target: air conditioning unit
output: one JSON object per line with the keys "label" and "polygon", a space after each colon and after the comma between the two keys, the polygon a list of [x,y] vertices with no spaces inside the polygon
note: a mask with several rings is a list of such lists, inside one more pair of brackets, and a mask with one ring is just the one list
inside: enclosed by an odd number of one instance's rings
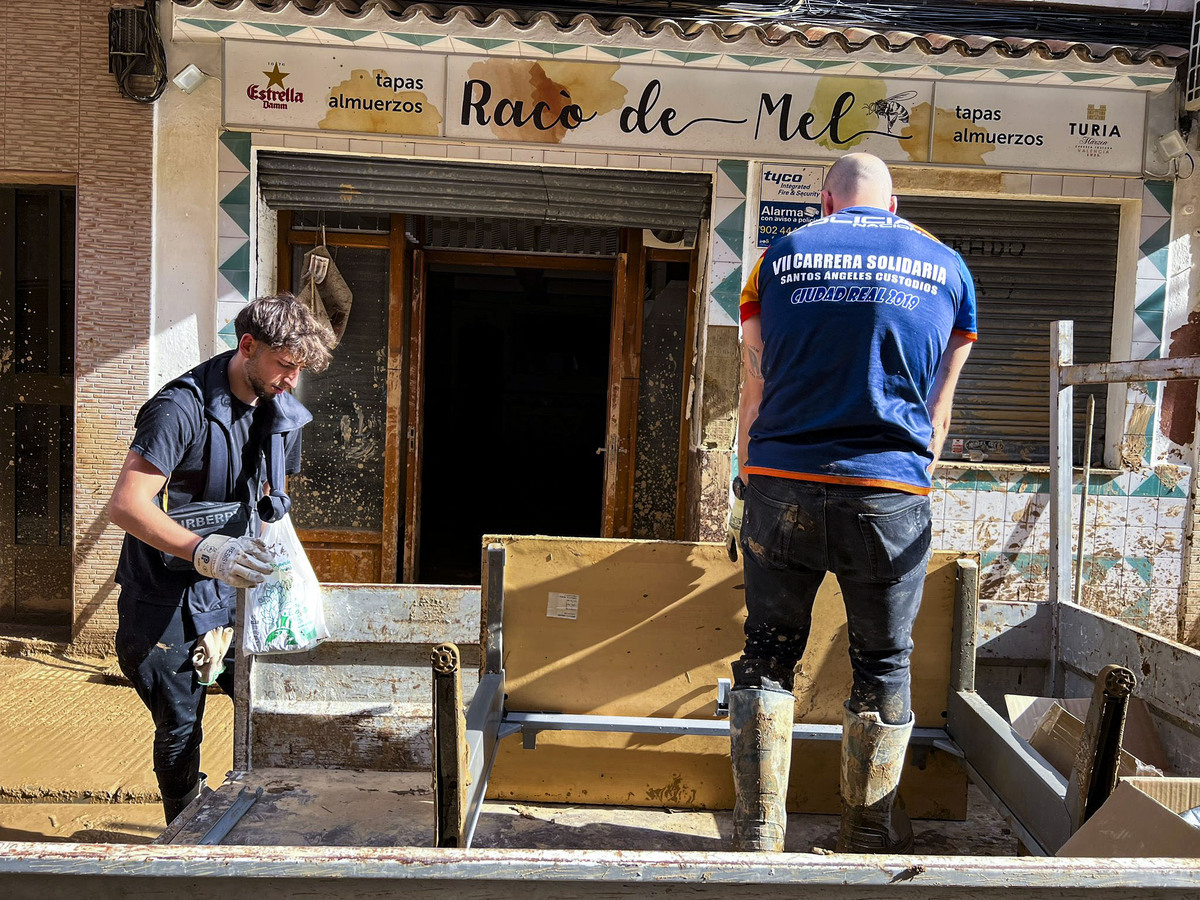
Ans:
{"label": "air conditioning unit", "polygon": [[683,231],[662,229],[643,229],[643,243],[645,247],[652,248],[690,250],[695,247],[695,234],[685,235]]}
{"label": "air conditioning unit", "polygon": [[1189,46],[1189,52],[1184,91],[1184,107],[1189,111],[1195,111],[1200,110],[1200,1],[1194,4]]}

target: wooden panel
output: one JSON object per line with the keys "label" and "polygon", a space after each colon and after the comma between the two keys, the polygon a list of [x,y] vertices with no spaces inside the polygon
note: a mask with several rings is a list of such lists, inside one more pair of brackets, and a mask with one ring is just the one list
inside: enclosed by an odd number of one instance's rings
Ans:
{"label": "wooden panel", "polygon": [[618,494],[622,407],[622,385],[620,345],[620,337],[624,332],[624,315],[625,311],[624,294],[627,284],[628,254],[620,253],[617,257],[614,271],[613,300],[611,313],[608,388],[608,410],[604,451],[605,465],[602,522],[602,535],[613,536],[619,519]]}
{"label": "wooden panel", "polygon": [[[504,627],[507,707],[514,710],[636,716],[711,717],[715,712],[717,678],[730,678],[730,664],[742,651],[745,608],[741,566],[728,561],[723,545],[566,538],[506,538]],[[504,745],[491,781],[494,796],[639,805],[662,795],[662,805],[725,807],[733,800],[727,740],[715,738],[626,736],[589,733],[542,734],[536,753]],[[949,678],[956,553],[937,553],[931,561],[921,613],[914,628],[913,705],[920,727],[943,727]],[[851,681],[844,610],[835,579],[828,578],[819,593],[810,642],[796,683],[798,723],[840,724]],[[965,778],[956,766],[935,752],[924,774],[910,767],[904,778],[914,786],[909,802],[916,815],[965,816]],[[835,811],[838,745],[821,742],[797,749],[791,799],[809,811]],[[549,618],[550,593],[579,595],[577,619]]]}
{"label": "wooden panel", "polygon": [[359,769],[394,772],[422,771],[427,779],[432,761],[430,716],[419,717],[404,709],[399,715],[371,715],[353,716],[337,711],[325,716],[308,716],[269,712],[257,712],[253,715],[251,756],[256,769],[263,766],[274,767]]}
{"label": "wooden panel", "polygon": [[306,552],[319,581],[326,583],[372,583],[377,576],[381,565],[381,551],[379,546],[343,547],[326,544],[306,543]]}
{"label": "wooden panel", "polygon": [[[575,732],[544,732],[538,736],[536,750],[525,750],[516,738],[500,742],[487,796],[491,799],[522,800],[533,802],[582,803],[609,806],[644,806],[689,809],[732,809],[734,797],[728,738],[670,737]],[[924,771],[913,764],[914,751],[910,750],[902,778],[902,791],[909,814],[915,818],[964,820],[966,816],[966,777],[954,756],[934,751],[924,761]],[[788,811],[824,814],[840,813],[839,784],[840,744],[831,740],[795,744],[788,793]]]}

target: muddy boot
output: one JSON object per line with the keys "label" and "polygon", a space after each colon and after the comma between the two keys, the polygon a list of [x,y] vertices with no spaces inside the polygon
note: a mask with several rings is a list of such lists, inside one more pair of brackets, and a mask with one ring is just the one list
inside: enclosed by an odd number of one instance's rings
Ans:
{"label": "muddy boot", "polygon": [[791,692],[780,689],[736,688],[729,694],[731,751],[735,791],[735,805],[733,823],[733,850],[779,852],[783,851],[786,826],[785,804],[791,759],[792,733],[795,700]]}
{"label": "muddy boot", "polygon": [[164,794],[162,798],[166,823],[168,825],[194,800],[206,789],[206,773],[199,773],[198,779],[194,786],[181,797],[170,797]]}
{"label": "muddy boot", "polygon": [[909,853],[914,845],[910,820],[897,793],[907,746],[913,726],[912,717],[907,725],[889,725],[882,723],[875,712],[855,714],[846,707],[844,717],[841,765],[842,818],[836,850],[840,852],[863,853]]}

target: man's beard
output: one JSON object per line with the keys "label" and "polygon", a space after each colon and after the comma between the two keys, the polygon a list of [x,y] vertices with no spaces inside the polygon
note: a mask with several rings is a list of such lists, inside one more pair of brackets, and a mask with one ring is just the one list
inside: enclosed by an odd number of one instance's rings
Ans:
{"label": "man's beard", "polygon": [[257,369],[258,371],[257,361],[251,359],[245,367],[245,374],[248,382],[258,399],[262,401],[270,401],[274,399],[275,393],[272,387],[266,382],[258,376]]}

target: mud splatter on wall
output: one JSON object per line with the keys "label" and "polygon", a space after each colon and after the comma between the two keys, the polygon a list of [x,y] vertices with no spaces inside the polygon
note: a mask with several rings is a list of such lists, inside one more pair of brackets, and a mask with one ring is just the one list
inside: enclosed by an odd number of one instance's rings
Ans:
{"label": "mud splatter on wall", "polygon": [[294,502],[294,518],[298,527],[313,529],[355,529],[378,530],[382,528],[385,430],[386,424],[386,337],[388,333],[388,262],[385,250],[343,247],[335,249],[337,263],[354,295],[354,304],[345,333],[328,370],[318,375],[303,374],[297,395],[315,417],[304,431],[302,441],[302,473],[290,480]]}
{"label": "mud splatter on wall", "polygon": [[[1170,381],[1164,383],[1160,426],[1161,432],[1173,442],[1183,445],[1191,443],[1195,435],[1197,388],[1197,381]],[[1194,311],[1189,314],[1187,322],[1171,332],[1168,357],[1178,357],[1200,355],[1200,312]]]}
{"label": "mud splatter on wall", "polygon": [[[618,109],[624,101],[628,89],[612,80],[620,64],[581,63],[493,58],[472,65],[468,71],[470,77],[487,83],[493,95],[520,104],[520,116],[529,118],[540,103],[544,105],[543,123],[555,122],[568,107],[576,107],[580,117],[585,119]],[[512,117],[494,117],[488,126],[499,139],[559,144],[570,130],[560,122],[549,128],[536,128],[533,124],[519,125],[514,122],[518,115],[514,108]]]}
{"label": "mud splatter on wall", "polygon": [[636,442],[635,478],[632,535],[639,538],[672,539],[676,538],[676,514],[678,494],[679,450],[687,343],[688,264],[684,263],[652,263],[648,266],[647,295],[644,301],[642,350]]}

